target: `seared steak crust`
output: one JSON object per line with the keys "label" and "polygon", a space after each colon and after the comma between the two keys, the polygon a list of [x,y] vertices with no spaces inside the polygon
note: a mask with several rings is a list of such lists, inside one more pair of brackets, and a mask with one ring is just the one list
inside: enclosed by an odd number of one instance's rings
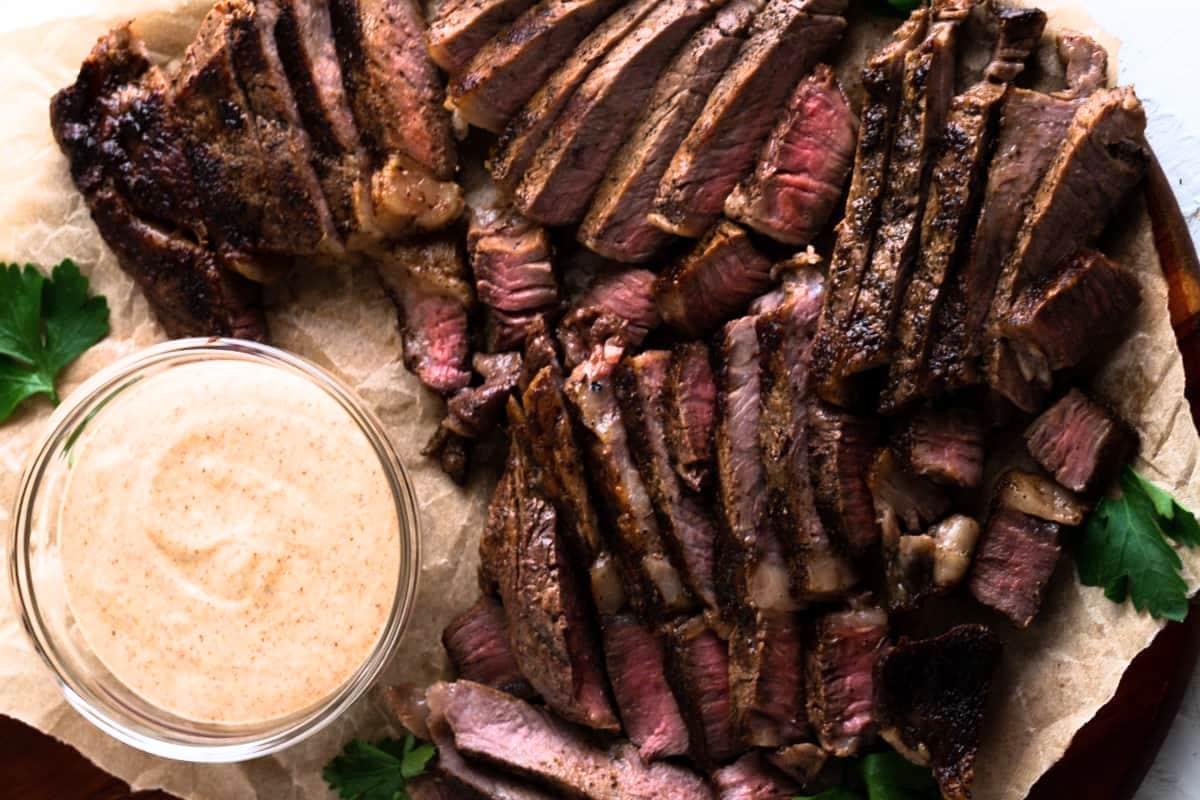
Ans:
{"label": "seared steak crust", "polygon": [[817,509],[826,529],[846,552],[856,555],[863,553],[879,540],[879,528],[875,520],[871,496],[866,480],[878,435],[877,419],[857,417],[815,400],[809,406],[809,462]]}
{"label": "seared steak crust", "polygon": [[858,754],[863,746],[870,743],[879,730],[875,696],[875,668],[888,647],[888,616],[878,607],[862,605],[847,610],[826,612],[814,624],[811,644],[805,656],[809,720],[823,749],[837,757],[848,757]]}
{"label": "seared steak crust", "polygon": [[713,459],[713,437],[715,424],[717,388],[708,348],[703,342],[690,342],[676,346],[673,354],[665,404],[667,418],[665,431],[672,464],[686,486],[696,492],[702,491],[710,482]]}
{"label": "seared steak crust", "polygon": [[729,661],[727,647],[700,617],[669,624],[666,629],[668,653],[668,676],[679,700],[689,731],[692,756],[703,767],[712,768],[731,759],[742,750],[733,732],[731,711]]}
{"label": "seared steak crust", "polygon": [[436,16],[430,22],[426,38],[430,56],[436,64],[452,76],[460,73],[483,46],[530,7],[536,0],[446,0],[439,5]]}

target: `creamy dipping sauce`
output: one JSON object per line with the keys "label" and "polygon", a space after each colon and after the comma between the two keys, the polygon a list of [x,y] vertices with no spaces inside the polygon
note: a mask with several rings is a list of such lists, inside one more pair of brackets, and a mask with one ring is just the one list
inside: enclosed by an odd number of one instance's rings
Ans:
{"label": "creamy dipping sauce", "polygon": [[339,689],[367,659],[387,624],[399,582],[400,530],[393,496],[384,470],[369,440],[332,396],[304,378],[278,367],[225,360],[183,364],[146,378],[117,395],[86,428],[70,452],[73,461],[59,515],[59,545],[69,605],[80,634],[110,673],[153,706],[193,721],[229,724],[263,723],[310,708]]}

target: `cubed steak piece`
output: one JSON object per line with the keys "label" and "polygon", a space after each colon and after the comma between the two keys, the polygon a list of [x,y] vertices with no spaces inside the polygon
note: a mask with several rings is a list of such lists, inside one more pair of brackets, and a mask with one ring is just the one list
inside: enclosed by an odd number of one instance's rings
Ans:
{"label": "cubed steak piece", "polygon": [[800,792],[800,786],[773,766],[761,753],[756,752],[745,755],[737,761],[714,772],[712,778],[719,800],[790,800]]}
{"label": "cubed steak piece", "polygon": [[702,112],[708,97],[745,42],[752,20],[767,0],[730,0],[715,17],[688,41],[659,78],[640,119],[613,160],[577,233],[580,242],[595,252],[618,261],[634,263],[646,262],[665,248],[672,238],[647,221],[661,180],[673,156]]}
{"label": "cubed steak piece", "polygon": [[432,718],[444,720],[452,735],[455,748],[467,756],[534,779],[563,796],[602,800],[660,800],[667,797],[683,800],[711,800],[712,793],[703,778],[681,767],[660,763],[647,765],[629,744],[618,744],[607,750],[599,748],[579,730],[514,697],[471,682],[460,681],[452,684],[440,683],[430,687],[427,696]]}
{"label": "cubed steak piece", "polygon": [[879,527],[876,522],[872,498],[867,482],[867,474],[875,454],[875,445],[879,435],[877,419],[855,416],[814,399],[809,406],[809,462],[816,506],[827,531],[844,550],[852,554],[862,554],[879,540]]}
{"label": "cubed steak piece", "polygon": [[985,430],[978,416],[968,409],[942,409],[925,408],[915,412],[901,426],[895,438],[894,447],[915,472],[939,484],[977,489],[982,483],[985,458]]}
{"label": "cubed steak piece", "polygon": [[685,755],[689,748],[688,732],[679,707],[665,676],[665,656],[662,642],[654,629],[631,614],[603,617],[601,621],[606,666],[626,735],[638,746],[641,757],[648,762],[668,757]]}
{"label": "cubed steak piece", "polygon": [[741,751],[732,727],[728,649],[726,645],[708,626],[703,619],[696,617],[671,624],[666,628],[668,676],[679,700],[688,727],[693,758],[703,767],[712,768],[731,759]]}
{"label": "cubed steak piece", "polygon": [[468,65],[451,81],[448,92],[448,106],[468,123],[495,133],[502,132],[507,122],[524,106],[555,70],[593,29],[622,4],[622,0],[540,0],[476,52]]}
{"label": "cubed steak piece", "polygon": [[1001,494],[993,508],[978,548],[969,582],[970,592],[979,602],[1005,615],[1021,628],[1027,628],[1040,609],[1046,587],[1057,566],[1061,549],[1059,545],[1060,525],[1006,506]]}
{"label": "cubed steak piece", "polygon": [[665,403],[667,444],[674,469],[687,487],[696,492],[702,491],[710,481],[714,456],[713,440],[716,417],[716,403],[717,389],[708,348],[703,342],[688,342],[676,346],[673,352]]}
{"label": "cubed steak piece", "polygon": [[974,552],[980,536],[980,527],[977,521],[964,515],[956,514],[943,520],[924,533],[900,535],[884,547],[887,604],[892,613],[915,609],[926,597],[947,592],[960,584],[970,569]]}
{"label": "cubed steak piece", "polygon": [[725,215],[775,240],[792,245],[808,245],[825,226],[842,194],[853,164],[857,135],[857,119],[832,70],[820,64],[794,91],[783,115],[770,135],[753,173],[739,184],[725,202]]}
{"label": "cubed steak piece", "polygon": [[564,225],[581,220],[608,166],[649,97],[657,77],[683,42],[712,15],[719,3],[714,0],[659,0],[650,14],[610,52],[580,86],[551,127],[514,193],[514,203],[532,218],[549,225]]}
{"label": "cubed steak piece", "polygon": [[1007,344],[1015,354],[1023,375],[1049,389],[1054,372],[1073,367],[1104,351],[1133,323],[1136,310],[1141,302],[1141,286],[1133,273],[1119,266],[1097,251],[1083,250],[1071,256],[1060,269],[1034,280],[1018,297],[1008,317],[1001,325],[1001,332]]}
{"label": "cubed steak piece", "polygon": [[687,254],[659,276],[654,287],[655,298],[666,322],[690,336],[697,337],[710,332],[720,324],[744,310],[751,300],[763,293],[771,284],[771,262],[756,249],[745,231],[733,222],[721,221]]}
{"label": "cubed steak piece", "polygon": [[696,238],[702,235],[720,217],[727,196],[751,169],[774,123],[778,109],[784,106],[795,84],[839,42],[847,26],[839,15],[846,7],[844,0],[771,0],[754,21],[750,38],[711,94],[701,114],[676,153],[661,180],[650,221],[667,233]]}
{"label": "cubed steak piece", "polygon": [[1067,489],[1086,495],[1094,495],[1106,488],[1122,466],[1130,461],[1137,451],[1139,442],[1137,432],[1126,422],[1096,401],[1090,399],[1077,389],[1072,389],[1069,393],[1038,417],[1026,432],[1025,438],[1030,454]]}
{"label": "cubed steak piece", "polygon": [[735,734],[745,744],[755,747],[773,748],[807,739],[808,729],[805,706],[805,693],[802,652],[801,627],[798,616],[790,612],[769,611],[759,612],[744,608],[737,616],[737,621],[730,636],[730,693]]}
{"label": "cubed steak piece", "polygon": [[452,76],[463,71],[477,52],[491,39],[528,9],[537,0],[444,0],[430,23],[426,38],[429,55],[436,64]]}
{"label": "cubed steak piece", "polygon": [[808,718],[823,749],[837,757],[851,757],[872,741],[878,730],[878,720],[875,702],[875,667],[888,648],[888,619],[883,609],[867,604],[855,604],[850,609],[823,613],[815,620],[812,642],[805,655]]}
{"label": "cubed steak piece", "polygon": [[536,694],[518,668],[509,644],[503,607],[495,600],[486,596],[480,598],[475,605],[451,622],[443,631],[442,641],[458,676],[524,698],[532,698]]}
{"label": "cubed steak piece", "polygon": [[999,638],[986,627],[978,625],[960,625],[935,638],[922,640],[902,640],[881,659],[877,669],[878,710],[883,737],[893,743],[899,751],[922,766],[931,767],[945,800],[969,800],[985,711],[993,677],[1000,664],[1003,646]]}
{"label": "cubed steak piece", "polygon": [[645,269],[620,269],[599,275],[574,302],[558,326],[558,334],[564,350],[565,363],[572,368],[586,359],[594,347],[612,338],[627,346],[634,347],[641,345],[648,333],[660,324],[661,318],[654,294],[655,274]]}

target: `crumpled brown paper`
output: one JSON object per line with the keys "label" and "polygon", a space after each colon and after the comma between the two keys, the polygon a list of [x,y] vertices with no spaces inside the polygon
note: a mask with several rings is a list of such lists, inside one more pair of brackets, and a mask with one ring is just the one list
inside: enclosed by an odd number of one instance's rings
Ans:
{"label": "crumpled brown paper", "polygon": [[[0,146],[0,260],[52,264],[65,257],[75,258],[112,307],[112,335],[70,367],[64,391],[113,361],[163,338],[145,303],[100,240],[49,131],[47,105],[51,94],[70,83],[95,40],[115,22],[136,17],[138,32],[159,52],[176,55],[185,47],[211,0],[70,0],[72,12],[91,14],[0,35],[0,95],[5,101]],[[495,470],[484,467],[464,491],[455,487],[417,452],[438,420],[441,403],[424,392],[402,366],[394,312],[372,275],[363,270],[313,268],[271,299],[273,343],[308,357],[343,378],[377,411],[409,468],[420,502],[423,530],[423,567],[416,615],[384,680],[425,683],[440,675],[445,665],[438,635],[447,621],[476,598],[477,540]],[[1065,562],[1037,625],[1010,639],[980,760],[977,796],[980,800],[1017,800],[1065,750],[1077,730],[1112,696],[1127,665],[1154,637],[1161,625],[1080,585]],[[12,606],[0,601],[0,713],[11,715],[74,745],[103,768],[142,788],[160,787],[183,798],[328,798],[319,770],[349,737],[379,735],[385,725],[367,699],[323,732],[284,753],[240,765],[190,765],[150,757],[100,734],[66,705],[51,676],[32,651]],[[1143,210],[1133,208],[1112,253],[1137,270],[1147,296],[1133,333],[1098,380],[1098,388],[1141,432],[1144,443],[1140,471],[1167,487],[1189,508],[1200,509],[1196,472],[1200,443],[1183,396],[1184,373],[1166,312],[1166,290]],[[51,411],[39,400],[0,429],[0,524],[8,526],[20,473]],[[856,27],[842,63],[858,63],[880,34],[878,25]],[[1054,22],[1094,32],[1080,13],[1052,14]],[[1200,553],[1184,553],[1190,586],[1200,577]],[[7,570],[2,570],[0,592],[11,597]],[[1060,2],[1039,3],[1050,11]]]}

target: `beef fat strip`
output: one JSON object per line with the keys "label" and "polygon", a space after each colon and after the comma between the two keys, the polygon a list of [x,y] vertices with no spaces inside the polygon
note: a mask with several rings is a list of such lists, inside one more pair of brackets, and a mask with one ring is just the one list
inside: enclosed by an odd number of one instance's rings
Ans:
{"label": "beef fat strip", "polygon": [[668,676],[679,700],[689,732],[692,756],[704,769],[712,768],[731,759],[743,749],[733,733],[728,648],[701,617],[697,617],[668,624],[665,630],[668,652]]}
{"label": "beef fat strip", "polygon": [[689,489],[698,493],[710,484],[714,455],[713,444],[716,413],[717,388],[708,347],[702,342],[688,342],[676,346],[673,352],[665,405],[666,413],[666,436],[672,464],[680,478]]}
{"label": "beef fat strip", "polygon": [[877,734],[878,720],[875,702],[875,671],[877,663],[887,650],[888,620],[884,610],[864,603],[857,603],[847,610],[826,612],[816,619],[811,644],[805,656],[808,716],[822,748],[836,757],[848,757],[858,754]]}
{"label": "beef fat strip", "polygon": [[903,640],[883,656],[877,668],[876,680],[881,733],[900,752],[920,766],[930,766],[946,800],[969,800],[987,700],[993,677],[1001,661],[1002,644],[997,636],[982,625],[960,625],[933,639],[915,641]]}
{"label": "beef fat strip", "polygon": [[578,241],[596,253],[622,262],[639,263],[650,260],[670,242],[671,237],[648,222],[660,181],[669,166],[672,157],[700,115],[709,96],[747,38],[751,22],[767,0],[731,0],[716,12],[715,17],[689,40],[660,77],[640,119],[613,160],[580,227]]}
{"label": "beef fat strip", "polygon": [[450,75],[456,75],[465,68],[476,53],[491,39],[532,5],[536,0],[445,0],[438,8],[435,16],[430,22],[427,38],[428,52],[435,63]]}
{"label": "beef fat strip", "polygon": [[1069,393],[1038,417],[1026,432],[1025,439],[1030,454],[1066,488],[1084,495],[1094,495],[1106,488],[1116,476],[1122,465],[1127,464],[1137,452],[1139,442],[1136,430],[1118,416],[1076,389],[1072,389]]}
{"label": "beef fat strip", "polygon": [[720,800],[789,800],[799,794],[801,787],[787,776],[771,765],[768,759],[760,753],[752,753],[744,756],[734,763],[715,771],[711,777]]}
{"label": "beef fat strip", "polygon": [[771,0],[756,18],[748,41],[713,91],[695,124],[673,157],[659,187],[650,221],[665,232],[695,238],[701,236],[720,216],[727,196],[750,170],[775,121],[777,110],[784,105],[796,82],[825,56],[842,38],[847,24],[839,15],[845,10],[846,0]]}
{"label": "beef fat strip", "polygon": [[503,607],[495,600],[485,595],[473,607],[452,621],[443,631],[442,642],[459,677],[479,683],[527,699],[534,697],[535,693],[518,668],[509,644]]}

